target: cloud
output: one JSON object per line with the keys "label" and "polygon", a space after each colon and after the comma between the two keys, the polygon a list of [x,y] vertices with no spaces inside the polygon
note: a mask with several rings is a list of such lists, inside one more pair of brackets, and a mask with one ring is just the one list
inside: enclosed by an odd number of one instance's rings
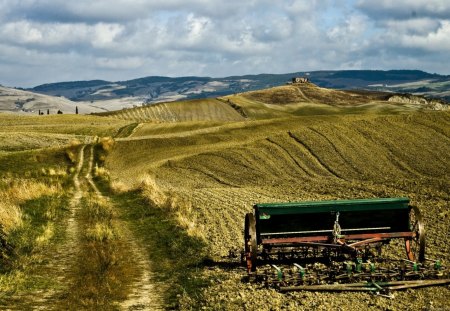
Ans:
{"label": "cloud", "polygon": [[450,2],[446,0],[398,0],[394,1],[388,0],[380,0],[376,1],[366,0],[361,0],[357,2],[356,7],[372,18],[377,20],[394,19],[424,18],[424,17],[448,19],[450,15]]}
{"label": "cloud", "polygon": [[57,0],[0,0],[0,83],[19,86],[27,86],[64,80],[95,79],[120,80],[151,75],[181,76],[186,75],[221,76],[260,73],[281,73],[308,70],[359,68],[378,69],[407,68],[446,72],[450,70],[444,54],[448,53],[450,40],[448,12],[449,6],[445,1],[376,1],[350,1],[326,0],[303,1],[295,0],[278,1],[260,0],[237,1],[185,0],[79,0],[75,1]]}

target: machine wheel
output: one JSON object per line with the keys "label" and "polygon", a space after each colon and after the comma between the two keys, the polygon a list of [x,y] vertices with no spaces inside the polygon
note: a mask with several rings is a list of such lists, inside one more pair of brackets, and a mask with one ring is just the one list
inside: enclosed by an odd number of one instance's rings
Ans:
{"label": "machine wheel", "polygon": [[425,235],[426,237],[425,228],[423,222],[422,217],[418,208],[413,206],[410,212],[410,228],[411,232],[415,233],[415,236],[411,238],[405,240],[405,244],[406,252],[408,260],[421,262],[425,261]]}
{"label": "machine wheel", "polygon": [[247,267],[247,271],[248,273],[256,271],[257,253],[257,246],[256,225],[255,216],[251,213],[247,213],[245,217],[245,228],[244,232],[245,246],[245,255]]}

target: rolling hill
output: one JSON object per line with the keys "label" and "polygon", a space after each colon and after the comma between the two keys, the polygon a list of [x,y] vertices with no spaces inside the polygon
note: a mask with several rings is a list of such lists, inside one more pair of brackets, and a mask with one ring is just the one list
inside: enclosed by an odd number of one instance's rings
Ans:
{"label": "rolling hill", "polygon": [[[284,295],[242,281],[243,268],[228,266],[226,256],[230,249],[241,249],[243,241],[243,224],[245,213],[250,212],[254,203],[387,197],[409,197],[421,210],[427,225],[427,256],[448,262],[450,250],[446,242],[448,231],[449,170],[448,163],[450,151],[449,112],[437,111],[411,112],[399,115],[375,115],[371,114],[298,116],[249,121],[213,123],[194,122],[143,124],[134,131],[130,137],[118,139],[106,162],[112,182],[119,188],[141,188],[153,203],[166,196],[172,199],[170,210],[174,210],[180,218],[180,226],[194,236],[201,237],[206,241],[206,252],[217,265],[203,269],[203,278],[221,279],[203,291],[201,304],[195,307],[207,306],[212,309],[224,309],[271,310],[302,301],[305,310],[312,308],[317,299],[324,299],[330,307],[342,307],[349,311],[368,307],[362,294],[355,295],[350,293],[331,294],[295,293]],[[426,299],[411,299],[417,295],[449,298],[445,288],[433,288],[417,291],[396,293],[396,299],[382,302],[384,307],[394,309],[408,308],[413,309],[426,303]],[[403,247],[397,244],[396,255],[402,257]],[[192,308],[192,300],[186,300],[184,309]],[[382,305],[378,303],[372,309],[379,309]]]}
{"label": "rolling hill", "polygon": [[36,114],[40,111],[46,115],[48,109],[50,114],[56,114],[58,110],[64,113],[75,113],[76,107],[78,107],[80,114],[85,114],[102,111],[102,109],[96,108],[88,104],[74,102],[66,98],[40,94],[34,92],[4,87],[0,86],[0,112],[21,113],[27,113]]}
{"label": "rolling hill", "polygon": [[322,87],[341,89],[362,89],[395,92],[403,92],[429,96],[449,100],[449,92],[450,77],[416,70],[393,70],[387,71],[365,70],[349,70],[345,71],[326,71],[296,72],[284,74],[268,74],[233,76],[220,78],[200,77],[180,77],[176,78],[153,76],[130,80],[113,82],[100,80],[66,82],[46,84],[34,87],[30,91],[56,96],[63,96],[74,101],[96,101],[99,107],[103,107],[109,111],[106,100],[123,99],[136,105],[177,100],[223,96],[231,94],[283,85],[296,76],[308,76],[312,82]]}
{"label": "rolling hill", "polygon": [[140,122],[168,122],[191,121],[237,121],[247,119],[268,119],[277,117],[340,114],[358,114],[362,113],[375,114],[400,113],[421,110],[443,110],[448,109],[448,105],[439,100],[432,100],[419,96],[370,91],[351,91],[323,88],[311,83],[300,83],[280,86],[266,89],[235,94],[217,98],[201,99],[153,104],[139,107],[98,114],[125,120]]}

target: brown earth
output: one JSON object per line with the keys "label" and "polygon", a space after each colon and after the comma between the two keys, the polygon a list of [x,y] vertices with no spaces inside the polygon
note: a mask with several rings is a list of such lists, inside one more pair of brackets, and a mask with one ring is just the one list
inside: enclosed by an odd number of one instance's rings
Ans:
{"label": "brown earth", "polygon": [[394,300],[363,294],[344,293],[338,294],[310,293],[303,292],[283,294],[241,281],[246,273],[243,267],[236,268],[234,262],[224,258],[232,247],[242,249],[244,214],[251,211],[253,203],[268,202],[384,197],[409,197],[413,205],[418,206],[424,215],[428,233],[427,256],[449,262],[450,247],[446,242],[450,223],[449,202],[449,176],[450,133],[449,128],[450,114],[446,112],[416,113],[394,116],[335,116],[310,118],[302,117],[248,122],[243,125],[212,125],[209,132],[205,129],[188,136],[188,131],[169,129],[163,135],[160,124],[157,136],[150,136],[152,124],[143,125],[131,138],[119,141],[107,161],[113,180],[129,184],[138,183],[143,174],[150,174],[161,188],[193,204],[189,216],[196,228],[205,238],[210,256],[216,264],[201,271],[203,277],[211,280],[211,285],[205,289],[200,302],[187,298],[182,301],[186,310],[193,305],[210,310],[304,310],[319,309],[358,310],[362,308],[373,310],[415,310],[444,306],[450,298],[448,287],[438,287],[398,292]]}

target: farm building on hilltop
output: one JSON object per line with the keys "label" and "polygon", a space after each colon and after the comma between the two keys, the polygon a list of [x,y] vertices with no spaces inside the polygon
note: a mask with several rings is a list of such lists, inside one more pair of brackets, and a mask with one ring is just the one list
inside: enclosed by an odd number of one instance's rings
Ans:
{"label": "farm building on hilltop", "polygon": [[308,83],[309,81],[310,80],[306,77],[294,77],[293,79],[292,77],[292,82],[293,84],[300,83]]}

